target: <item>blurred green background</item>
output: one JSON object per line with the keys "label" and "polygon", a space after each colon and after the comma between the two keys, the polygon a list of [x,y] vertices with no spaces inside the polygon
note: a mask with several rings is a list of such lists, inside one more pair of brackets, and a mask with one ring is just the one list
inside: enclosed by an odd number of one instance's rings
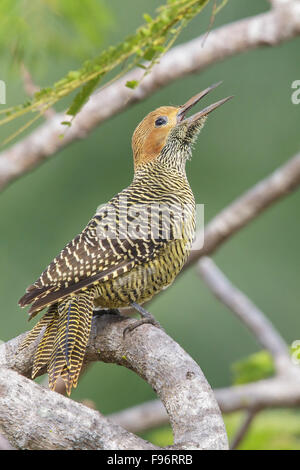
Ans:
{"label": "blurred green background", "polygon": [[[300,107],[291,103],[292,81],[300,79],[299,56],[300,39],[296,39],[277,47],[255,50],[214,65],[201,74],[187,77],[161,90],[149,98],[103,124],[87,138],[70,146],[36,170],[15,182],[0,195],[1,230],[0,235],[1,282],[0,287],[1,308],[0,339],[6,341],[29,328],[26,312],[18,307],[17,302],[27,286],[34,281],[63,246],[85,226],[97,207],[130,183],[132,176],[131,137],[135,127],[147,112],[161,105],[181,104],[198,91],[219,80],[224,82],[211,99],[216,100],[233,93],[235,99],[211,116],[199,139],[186,170],[198,204],[204,203],[206,223],[225,206],[258,181],[266,176],[300,149]],[[299,251],[300,225],[299,217],[300,195],[299,190],[278,203],[227,242],[213,258],[235,284],[245,292],[267,315],[289,344],[300,337],[299,309],[300,301],[300,255]],[[260,349],[255,340],[230,312],[213,297],[191,268],[175,282],[172,287],[152,302],[151,310],[166,330],[199,364],[213,388],[230,385],[232,380],[230,367],[233,362]],[[109,45],[118,42],[144,22],[142,14],[146,12],[152,14],[162,2],[155,0],[129,0],[121,5],[119,0],[103,0],[101,4],[105,17],[99,27],[99,37],[93,33],[80,58],[71,50],[54,49],[48,53],[40,47],[29,42],[23,57],[37,84],[44,86],[50,85],[70,70],[79,67],[81,58],[89,57]],[[71,396],[77,400],[90,398],[103,413],[111,413],[156,397],[151,388],[132,372],[120,367],[98,363],[91,367]],[[0,47],[0,78],[7,83],[7,107],[22,102],[26,97],[17,66],[11,66],[6,47]],[[213,27],[265,11],[269,8],[269,2],[261,0],[230,0],[216,17]],[[210,4],[204,12],[195,18],[179,37],[178,44],[206,32],[210,22],[211,8]],[[65,41],[74,41],[74,50],[85,31],[72,29]],[[0,127],[0,140],[7,137],[8,129]],[[15,122],[8,130],[17,129]]]}

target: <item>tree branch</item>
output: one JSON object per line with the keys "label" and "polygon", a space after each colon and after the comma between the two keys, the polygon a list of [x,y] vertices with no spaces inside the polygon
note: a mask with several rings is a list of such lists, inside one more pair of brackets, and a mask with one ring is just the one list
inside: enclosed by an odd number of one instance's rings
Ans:
{"label": "tree branch", "polygon": [[258,411],[259,410],[257,410],[252,409],[247,412],[243,422],[242,423],[235,436],[234,437],[230,446],[230,450],[233,450],[237,448],[249,430],[254,419]]}
{"label": "tree branch", "polygon": [[[35,93],[36,93],[41,90],[40,89],[34,82],[30,73],[24,63],[21,63],[20,69],[20,73],[23,81],[25,92],[31,97],[33,97]],[[50,108],[48,109],[42,113],[45,118],[48,119],[52,118],[52,117],[56,114],[54,108]]]}
{"label": "tree branch", "polygon": [[[240,410],[248,411],[247,417],[234,442],[234,448],[246,431],[256,413],[262,409],[272,407],[292,407],[300,404],[300,372],[299,367],[293,365],[284,340],[265,316],[244,294],[231,284],[210,258],[204,257],[198,261],[198,269],[204,281],[217,298],[236,314],[243,324],[247,326],[262,346],[269,350],[273,356],[277,372],[275,377],[249,384],[218,389],[214,392],[222,413],[227,413]],[[167,416],[161,403],[156,400],[113,414],[109,417],[114,421],[130,431],[140,432],[155,426],[160,426],[168,422]]]}
{"label": "tree branch", "polygon": [[[229,413],[244,410],[260,410],[268,408],[295,407],[300,405],[300,372],[299,367],[291,366],[286,374],[244,385],[227,387],[214,390],[214,393],[222,413]],[[168,423],[168,417],[162,404],[159,400],[154,400],[111,415],[110,417],[114,422],[119,424],[126,429],[136,432],[141,432],[153,427],[153,423],[157,427],[164,425]]]}
{"label": "tree branch", "polygon": [[[277,372],[275,377],[249,384],[218,389],[214,392],[222,413],[227,413],[240,410],[247,410],[248,414],[244,424],[236,437],[238,443],[256,413],[260,410],[271,407],[292,407],[300,404],[300,369],[292,364],[285,342],[266,317],[244,294],[231,284],[210,258],[204,257],[198,261],[198,269],[204,281],[217,298],[235,313],[242,323],[248,327],[255,337],[273,356]],[[148,429],[154,426],[160,426],[168,422],[165,411],[159,401],[155,400],[112,415],[111,419],[116,423],[122,424],[124,428],[138,432]]]}
{"label": "tree branch", "polygon": [[[50,119],[22,140],[0,154],[0,191],[13,181],[42,163],[67,145],[76,140],[84,137],[102,122],[123,111],[133,104],[142,100],[164,86],[187,75],[204,70],[211,65],[232,56],[263,46],[274,46],[300,35],[300,3],[295,0],[284,1],[279,8],[274,8],[269,12],[252,17],[240,20],[211,31],[205,41],[205,47],[203,47],[204,35],[185,44],[177,46],[170,50],[144,79],[136,90],[131,90],[125,87],[126,81],[139,80],[144,72],[140,69],[135,69],[111,85],[102,89],[91,97],[89,101],[75,119],[70,128],[66,129],[60,122],[70,119],[61,112]],[[61,134],[65,134],[63,139],[59,138]]]}
{"label": "tree branch", "polygon": [[[272,407],[292,407],[300,404],[300,369],[292,364],[285,342],[267,318],[244,294],[231,284],[210,258],[204,257],[198,261],[198,269],[204,281],[217,298],[236,314],[243,324],[247,326],[264,348],[268,349],[273,356],[277,372],[275,377],[249,384],[218,389],[214,392],[222,413],[227,413],[240,410],[246,410],[250,418],[245,420],[244,425],[241,429],[241,433],[247,428],[254,415],[261,409]],[[120,424],[126,429],[140,432],[155,426],[160,426],[168,422],[167,416],[160,402],[155,400],[114,414],[110,416],[113,421]],[[239,433],[235,439],[240,439]]]}
{"label": "tree branch", "polygon": [[[150,325],[143,325],[123,339],[123,329],[134,320],[115,315],[103,315],[94,317],[92,331],[85,358],[85,363],[101,360],[122,365],[134,371],[151,385],[158,395],[166,409],[172,426],[174,437],[174,449],[226,449],[228,446],[226,434],[221,415],[213,394],[200,368],[181,347],[161,330]],[[154,446],[127,432],[96,412],[58,394],[47,390],[19,375],[30,376],[34,350],[36,344],[16,355],[17,348],[24,334],[0,346],[0,425],[3,433],[16,448],[64,448],[137,449],[154,448]],[[10,394],[11,388],[18,393]]]}
{"label": "tree branch", "polygon": [[0,407],[1,411],[0,424],[3,433],[16,448],[34,450],[52,449],[59,450],[91,450],[102,449],[106,450],[113,449],[125,450],[142,449],[155,449],[156,447],[126,431],[119,426],[112,423],[97,412],[83,405],[54,392],[45,389],[20,375],[13,370],[0,367]]}
{"label": "tree branch", "polygon": [[261,310],[241,291],[231,283],[211,259],[207,257],[202,257],[197,264],[198,271],[204,282],[216,297],[232,311],[240,320],[253,334],[256,340],[266,349],[270,352],[273,357],[276,369],[278,373],[283,372],[291,365],[291,361],[287,346],[283,339]]}
{"label": "tree branch", "polygon": [[[215,390],[215,396],[223,413],[228,413],[241,410],[256,408],[262,409],[276,407],[294,407],[300,405],[300,373],[299,369],[291,365],[291,369],[284,375],[244,385],[230,387]],[[293,372],[290,371],[294,368]]]}

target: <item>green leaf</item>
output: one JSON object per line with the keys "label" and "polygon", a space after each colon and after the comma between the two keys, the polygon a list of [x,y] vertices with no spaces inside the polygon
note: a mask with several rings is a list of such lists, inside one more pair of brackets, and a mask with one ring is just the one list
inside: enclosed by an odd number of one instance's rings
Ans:
{"label": "green leaf", "polygon": [[94,90],[99,82],[100,78],[100,76],[97,77],[91,80],[85,85],[84,85],[80,91],[76,96],[68,110],[67,113],[69,115],[75,116],[79,111],[88,99],[91,94]]}
{"label": "green leaf", "polygon": [[148,61],[151,61],[154,57],[157,52],[155,49],[155,48],[152,47],[148,49],[144,54],[144,59]]}
{"label": "green leaf", "polygon": [[149,14],[145,13],[143,16],[145,20],[147,23],[151,23],[153,20],[151,16]]}
{"label": "green leaf", "polygon": [[231,368],[233,375],[233,382],[235,385],[246,384],[244,383],[254,382],[274,375],[275,371],[274,365],[272,357],[268,351],[263,350],[263,351],[253,354],[243,359],[232,364]]}
{"label": "green leaf", "polygon": [[67,77],[72,80],[74,79],[78,79],[80,76],[80,72],[78,71],[69,71]]}
{"label": "green leaf", "polygon": [[138,62],[137,67],[142,68],[142,69],[147,70],[147,67],[144,65],[140,63],[139,64]]}
{"label": "green leaf", "polygon": [[131,80],[133,81],[127,81],[126,83],[126,87],[133,89],[134,89],[138,86],[139,82],[135,80]]}

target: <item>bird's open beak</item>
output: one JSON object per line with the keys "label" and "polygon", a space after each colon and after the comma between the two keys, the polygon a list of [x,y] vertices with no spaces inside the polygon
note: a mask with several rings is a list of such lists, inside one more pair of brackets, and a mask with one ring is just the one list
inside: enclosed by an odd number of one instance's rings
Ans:
{"label": "bird's open beak", "polygon": [[219,82],[207,88],[196,95],[190,99],[183,105],[179,109],[177,116],[177,122],[179,123],[184,122],[191,123],[196,121],[200,118],[209,114],[209,113],[223,104],[234,96],[229,96],[210,105],[205,108],[197,113],[187,118],[185,118],[187,112],[197,103],[205,96],[211,91],[221,84],[223,82]]}

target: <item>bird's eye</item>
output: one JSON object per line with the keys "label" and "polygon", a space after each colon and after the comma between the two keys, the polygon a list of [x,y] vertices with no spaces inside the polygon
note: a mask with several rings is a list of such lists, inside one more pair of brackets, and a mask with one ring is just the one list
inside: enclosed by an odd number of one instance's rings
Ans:
{"label": "bird's eye", "polygon": [[162,117],[157,118],[155,122],[155,126],[158,127],[162,126],[167,124],[168,120],[169,119],[165,116],[160,116]]}

